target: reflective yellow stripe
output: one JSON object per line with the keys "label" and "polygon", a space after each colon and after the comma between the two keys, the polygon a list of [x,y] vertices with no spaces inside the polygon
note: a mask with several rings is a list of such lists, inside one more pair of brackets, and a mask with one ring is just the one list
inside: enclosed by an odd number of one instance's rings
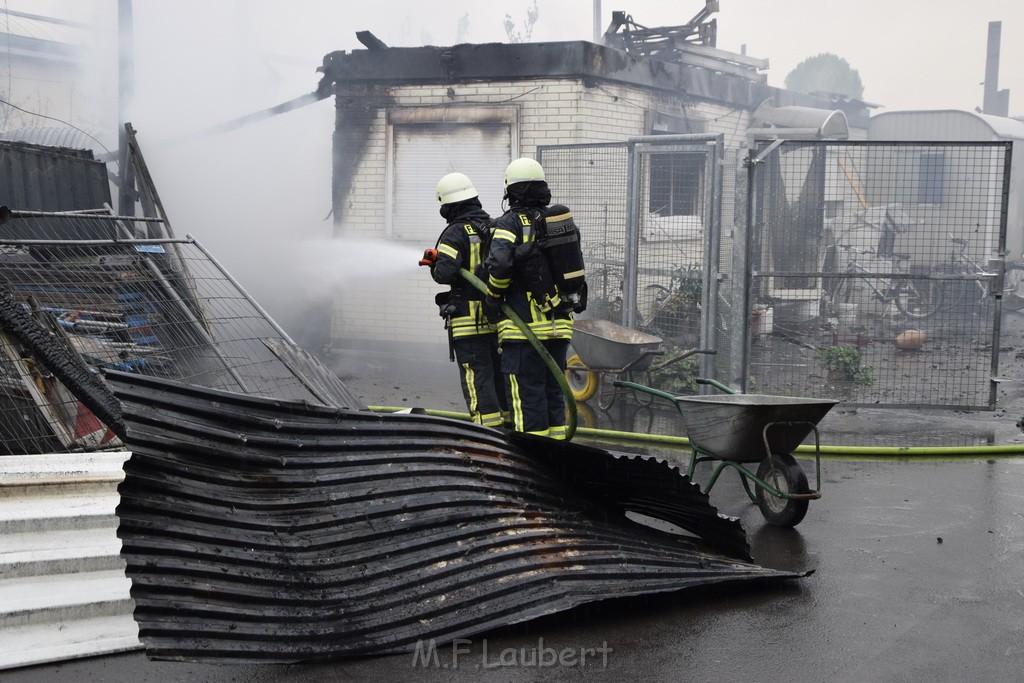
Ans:
{"label": "reflective yellow stripe", "polygon": [[500,228],[495,230],[493,234],[492,239],[499,239],[505,241],[512,242],[516,241],[516,234],[504,228]]}
{"label": "reflective yellow stripe", "polygon": [[565,440],[567,435],[567,430],[566,426],[562,425],[563,426],[553,426],[548,428],[549,437],[556,440]]}
{"label": "reflective yellow stripe", "polygon": [[455,260],[458,256],[458,252],[455,248],[450,245],[444,244],[440,244],[438,247],[438,251],[443,254]]}
{"label": "reflective yellow stripe", "polygon": [[549,436],[549,432],[548,428],[543,430],[534,431],[526,432],[529,434],[546,437]]}
{"label": "reflective yellow stripe", "polygon": [[502,425],[502,418],[501,413],[489,413],[481,415],[481,422],[484,426],[495,427]]}
{"label": "reflective yellow stripe", "polygon": [[468,316],[462,316],[451,319],[450,326],[453,337],[464,337],[485,334],[492,334],[497,330],[496,326],[484,320],[478,319],[472,308],[472,304],[477,302],[471,302],[471,314]]}
{"label": "reflective yellow stripe", "polygon": [[516,431],[524,431],[524,417],[521,397],[517,378],[515,374],[510,374],[507,378],[510,383],[511,403],[510,409],[512,414],[513,429]]}
{"label": "reflective yellow stripe", "polygon": [[474,381],[475,377],[475,372],[467,362],[462,365],[464,372],[464,381],[467,389],[468,399],[468,407],[473,422],[481,425],[481,417],[478,408],[478,397]]}
{"label": "reflective yellow stripe", "polygon": [[547,216],[545,220],[548,222],[554,222],[571,219],[572,215],[571,211],[566,212],[566,213],[555,216]]}
{"label": "reflective yellow stripe", "polygon": [[571,272],[563,274],[563,278],[568,279],[576,277],[581,277],[585,276],[585,270],[581,269],[581,270]]}
{"label": "reflective yellow stripe", "polygon": [[[566,339],[572,337],[573,325],[572,320],[558,319],[552,321],[548,319],[529,323],[527,327],[540,339]],[[518,326],[512,321],[507,319],[498,322],[498,329],[499,341],[523,341],[527,339],[525,334],[519,330]]]}
{"label": "reflective yellow stripe", "polygon": [[464,328],[457,330],[452,330],[452,336],[459,339],[488,334],[493,334],[496,332],[488,326],[489,327],[471,328]]}
{"label": "reflective yellow stripe", "polygon": [[[476,316],[472,315],[468,316],[461,316],[452,319],[452,327],[455,328],[478,327]],[[486,329],[487,327],[486,323],[479,325],[479,327]]]}
{"label": "reflective yellow stripe", "polygon": [[[470,261],[468,269],[472,272],[476,272],[477,268],[482,260],[480,238],[474,233],[470,239]],[[472,227],[467,225],[467,228]]]}

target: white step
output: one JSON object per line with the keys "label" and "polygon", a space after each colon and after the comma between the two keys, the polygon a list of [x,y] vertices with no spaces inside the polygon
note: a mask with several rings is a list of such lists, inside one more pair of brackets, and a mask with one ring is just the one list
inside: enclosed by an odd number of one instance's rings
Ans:
{"label": "white step", "polygon": [[120,451],[106,452],[4,456],[0,457],[0,493],[6,487],[34,486],[60,484],[71,484],[75,485],[106,482],[114,484],[112,491],[124,477],[122,467],[131,452]]}
{"label": "white step", "polygon": [[13,534],[0,536],[0,577],[6,579],[37,575],[58,574],[67,574],[123,567],[124,563],[120,556],[121,543],[114,528],[60,531],[36,534]]}
{"label": "white step", "polygon": [[7,579],[0,581],[0,622],[7,627],[76,617],[83,618],[131,613],[133,608],[130,592],[131,583],[122,568],[90,572],[85,572],[68,575],[33,576]]}
{"label": "white step", "polygon": [[[116,529],[117,521],[115,510],[119,500],[117,493],[106,488],[90,495],[77,486],[73,493],[60,494],[52,492],[48,495],[40,495],[38,490],[27,490],[25,495],[18,497],[11,495],[0,497],[0,535],[31,532],[39,533],[54,530],[69,530],[103,526]],[[45,487],[51,490],[55,487]]]}
{"label": "white step", "polygon": [[134,604],[130,596],[130,582],[125,576],[115,510],[119,500],[116,487],[123,478],[122,464],[130,454],[125,451],[0,457],[0,670],[141,648],[132,614]]}
{"label": "white step", "polygon": [[11,628],[3,628],[0,640],[0,670],[79,658],[134,650],[142,647],[138,637],[138,628],[129,612],[122,614],[84,619],[75,619],[20,626]]}

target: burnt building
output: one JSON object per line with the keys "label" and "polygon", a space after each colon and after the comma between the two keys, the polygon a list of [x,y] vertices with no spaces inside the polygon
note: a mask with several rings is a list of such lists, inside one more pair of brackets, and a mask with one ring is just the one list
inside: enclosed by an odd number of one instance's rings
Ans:
{"label": "burnt building", "polygon": [[[438,178],[451,171],[465,172],[474,181],[486,210],[500,216],[504,166],[514,157],[535,155],[542,146],[623,142],[632,136],[659,134],[724,134],[727,158],[735,162],[745,154],[751,128],[772,127],[771,120],[758,120],[754,112],[795,107],[819,110],[821,121],[841,119],[853,129],[866,129],[866,105],[798,94],[766,85],[767,61],[716,49],[706,32],[625,32],[620,30],[613,24],[602,45],[589,42],[482,44],[393,48],[361,33],[366,49],[331,53],[324,58],[322,87],[334,93],[337,113],[333,144],[333,209],[337,237],[379,238],[420,250],[433,246],[443,226],[433,192]],[[444,343],[445,337],[432,300],[438,288],[410,257],[408,271],[398,278],[364,282],[347,290],[337,302],[331,331],[335,348],[380,348],[380,344]],[[554,200],[572,206],[579,203],[568,188],[553,186]],[[726,172],[724,221],[732,221],[731,179]],[[663,188],[665,196],[686,197],[686,188]],[[661,212],[686,212],[684,200]],[[683,158],[664,162],[686,164]]]}

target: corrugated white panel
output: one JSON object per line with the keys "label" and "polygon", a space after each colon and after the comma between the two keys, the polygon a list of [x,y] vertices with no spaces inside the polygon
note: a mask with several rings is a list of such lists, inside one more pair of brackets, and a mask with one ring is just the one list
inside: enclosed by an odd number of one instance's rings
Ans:
{"label": "corrugated white panel", "polygon": [[952,141],[983,141],[999,139],[989,123],[970,112],[950,110],[923,110],[919,111],[898,111],[876,114],[869,119],[868,140]]}
{"label": "corrugated white panel", "polygon": [[392,236],[403,241],[433,245],[445,224],[439,214],[435,191],[438,180],[449,172],[463,172],[473,181],[485,209],[493,216],[500,216],[504,171],[511,159],[512,127],[506,123],[461,123],[457,124],[415,124],[394,126],[394,183]]}
{"label": "corrugated white panel", "polygon": [[117,485],[123,480],[123,464],[130,454],[125,452],[0,456],[0,669],[17,667],[141,648],[128,581],[125,576],[115,510],[118,500]]}

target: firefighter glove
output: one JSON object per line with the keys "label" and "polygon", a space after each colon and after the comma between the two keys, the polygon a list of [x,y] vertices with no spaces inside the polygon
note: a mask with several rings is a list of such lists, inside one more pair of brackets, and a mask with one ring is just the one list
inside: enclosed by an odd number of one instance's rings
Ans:
{"label": "firefighter glove", "polygon": [[488,295],[483,298],[482,304],[484,313],[489,321],[493,323],[497,322],[502,316],[502,312],[501,308],[502,304],[502,299]]}
{"label": "firefighter glove", "polygon": [[436,263],[438,255],[437,249],[426,249],[422,257],[419,262],[419,266],[427,266],[432,268]]}

